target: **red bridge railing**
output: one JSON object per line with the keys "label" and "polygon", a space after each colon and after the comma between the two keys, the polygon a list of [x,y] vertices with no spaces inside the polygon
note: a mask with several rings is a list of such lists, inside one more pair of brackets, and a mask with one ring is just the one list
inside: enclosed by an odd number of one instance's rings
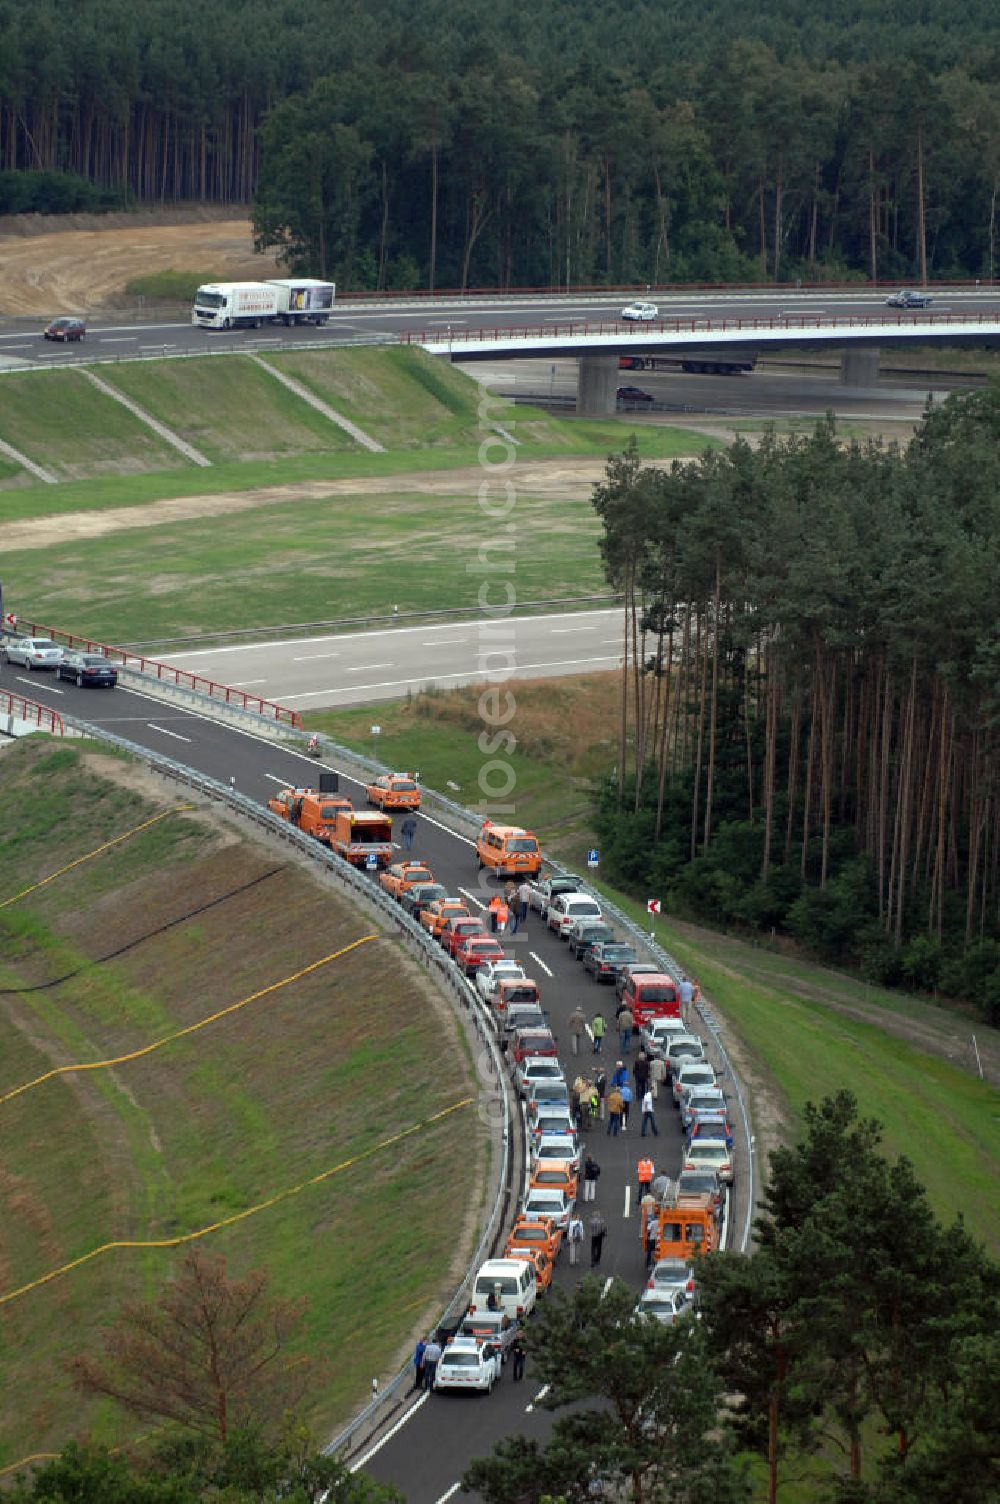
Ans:
{"label": "red bridge railing", "polygon": [[55,735],[63,735],[65,730],[62,716],[48,706],[34,702],[14,693],[0,689],[0,715],[10,716],[37,726],[39,730],[47,731]]}
{"label": "red bridge railing", "polygon": [[302,729],[301,713],[198,674],[169,665],[152,658],[53,627],[20,619],[17,629],[19,633],[48,638],[62,645],[87,651],[100,652],[123,667],[150,675],[163,682],[204,694],[223,703],[247,710],[296,729]]}

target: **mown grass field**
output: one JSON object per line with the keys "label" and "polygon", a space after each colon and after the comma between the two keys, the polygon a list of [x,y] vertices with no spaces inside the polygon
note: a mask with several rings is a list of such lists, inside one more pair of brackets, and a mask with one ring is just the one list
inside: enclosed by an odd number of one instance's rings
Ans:
{"label": "mown grass field", "polygon": [[[225,1254],[235,1272],[265,1265],[277,1294],[308,1299],[306,1325],[291,1353],[318,1363],[310,1418],[323,1438],[366,1394],[372,1375],[394,1366],[415,1327],[430,1320],[450,1296],[464,1217],[480,1209],[489,1151],[472,1107],[366,1158],[367,1150],[472,1093],[468,1051],[450,1015],[395,943],[380,939],[139,1060],[46,1082],[0,1106],[0,1297],[110,1239],[169,1239],[211,1224],[337,1165],[347,1166],[333,1178],[203,1239],[201,1247]],[[301,870],[197,813],[177,813],[0,911],[0,1095],[56,1065],[113,1058],[183,1028],[371,932],[369,920]],[[177,1255],[166,1249],[111,1252],[0,1307],[0,1467],[39,1450],[55,1450],[85,1429],[112,1443],[137,1433],[108,1406],[82,1400],[70,1390],[64,1363],[94,1346],[123,1299],[153,1295]],[[79,745],[60,747],[35,739],[4,752],[0,782],[1,901],[176,800],[138,792],[133,767]],[[139,940],[112,961],[97,958]],[[191,914],[161,935],[155,927]]]}
{"label": "mown grass field", "polygon": [[[467,495],[438,498],[430,494],[357,496],[343,495],[246,510],[5,554],[7,596],[30,618],[106,641],[120,642],[293,621],[314,621],[384,612],[391,601],[408,610],[475,606],[482,576],[467,570],[471,539],[482,536],[482,519],[473,490]],[[517,588],[526,600],[602,592],[606,588],[597,551],[598,521],[586,494],[575,500],[536,499],[524,493],[517,498]]]}
{"label": "mown grass field", "polygon": [[[856,1094],[863,1112],[883,1122],[887,1151],[910,1156],[942,1220],[962,1214],[975,1235],[1000,1252],[1000,1204],[995,1192],[1000,1150],[1000,1095],[976,1077],[971,1049],[957,1048],[954,1063],[901,1038],[897,1031],[910,1019],[921,1028],[966,1039],[977,1025],[919,999],[866,986],[855,978],[689,924],[675,925],[669,916],[657,921],[658,936],[700,982],[751,1066],[754,1085],[792,1132],[803,1104],[846,1086]],[[615,764],[618,676],[609,674],[542,682],[510,680],[518,708],[509,728],[519,739],[511,761],[517,780],[513,797],[517,821],[538,832],[546,848],[581,870],[592,838],[589,782]],[[475,741],[482,724],[477,711],[478,689],[426,694],[379,707],[379,758],[396,767],[417,767],[427,785],[446,788],[449,779],[461,786],[455,797],[470,805],[480,797],[476,781],[483,759]],[[343,743],[371,753],[370,709],[310,713],[307,722]],[[650,924],[644,903],[607,890],[646,932]]]}
{"label": "mown grass field", "polygon": [[[494,401],[481,413],[478,384],[443,360],[415,347],[276,353],[266,360],[293,376],[387,447],[387,455],[371,454],[249,358],[233,355],[177,360],[126,362],[100,368],[100,375],[198,448],[218,469],[198,468],[120,405],[94,388],[78,370],[6,373],[0,381],[0,436],[74,486],[25,485],[26,473],[14,464],[0,473],[0,521],[77,509],[141,504],[167,497],[355,474],[366,475],[474,464],[489,421],[500,421],[517,436],[519,456],[605,454],[624,445],[630,428],[624,418],[599,421],[555,418],[533,408],[504,408]],[[640,452],[651,458],[699,452],[713,441],[664,426],[636,425]]]}

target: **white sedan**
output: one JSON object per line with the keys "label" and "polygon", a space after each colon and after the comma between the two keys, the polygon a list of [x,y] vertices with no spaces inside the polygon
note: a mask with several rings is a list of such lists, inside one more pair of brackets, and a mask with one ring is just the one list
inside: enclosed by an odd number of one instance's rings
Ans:
{"label": "white sedan", "polygon": [[495,960],[487,960],[478,969],[475,976],[475,985],[481,996],[488,1002],[494,1002],[498,994],[499,982],[507,980],[525,980],[526,975],[522,966],[517,961],[510,958],[502,958]]}
{"label": "white sedan", "polygon": [[648,322],[655,321],[659,316],[658,306],[650,302],[637,301],[624,306],[620,316],[622,320],[636,322]]}
{"label": "white sedan", "polygon": [[63,658],[64,649],[50,639],[27,637],[15,637],[4,642],[4,654],[8,662],[20,664],[30,671],[34,669],[56,669]]}
{"label": "white sedan", "polygon": [[501,1358],[496,1348],[491,1343],[480,1343],[472,1336],[454,1338],[444,1350],[436,1368],[434,1382],[434,1390],[472,1390],[489,1394],[501,1377]]}

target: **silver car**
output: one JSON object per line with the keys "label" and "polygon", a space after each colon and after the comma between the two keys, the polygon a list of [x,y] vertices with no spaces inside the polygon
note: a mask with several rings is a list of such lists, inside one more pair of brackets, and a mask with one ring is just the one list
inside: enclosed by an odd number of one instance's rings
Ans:
{"label": "silver car", "polygon": [[50,639],[31,637],[17,637],[4,642],[4,656],[9,663],[20,664],[29,671],[37,669],[57,669],[63,658],[64,649]]}
{"label": "silver car", "polygon": [[676,1286],[655,1286],[645,1290],[636,1307],[636,1314],[648,1318],[654,1319],[664,1325],[671,1325],[691,1313],[692,1303],[684,1289]]}

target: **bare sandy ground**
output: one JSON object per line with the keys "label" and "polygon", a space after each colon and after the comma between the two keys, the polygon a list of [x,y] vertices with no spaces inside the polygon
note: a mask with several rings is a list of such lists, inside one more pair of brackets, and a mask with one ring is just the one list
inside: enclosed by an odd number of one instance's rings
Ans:
{"label": "bare sandy ground", "polygon": [[[0,553],[17,550],[43,548],[54,542],[97,538],[121,532],[219,516],[290,503],[342,496],[401,494],[467,497],[475,501],[484,476],[481,467],[473,466],[451,470],[292,483],[287,485],[162,500],[140,506],[68,513],[4,523]],[[507,476],[522,494],[557,499],[579,497],[605,475],[605,461],[597,458],[530,461],[517,464]]]}
{"label": "bare sandy ground", "polygon": [[251,225],[245,217],[216,218],[208,210],[191,210],[189,223],[160,223],[165,214],[48,217],[22,216],[0,220],[0,314],[50,316],[61,312],[82,313],[121,302],[124,287],[134,276],[173,268],[237,280],[277,275],[275,258],[253,252]]}

